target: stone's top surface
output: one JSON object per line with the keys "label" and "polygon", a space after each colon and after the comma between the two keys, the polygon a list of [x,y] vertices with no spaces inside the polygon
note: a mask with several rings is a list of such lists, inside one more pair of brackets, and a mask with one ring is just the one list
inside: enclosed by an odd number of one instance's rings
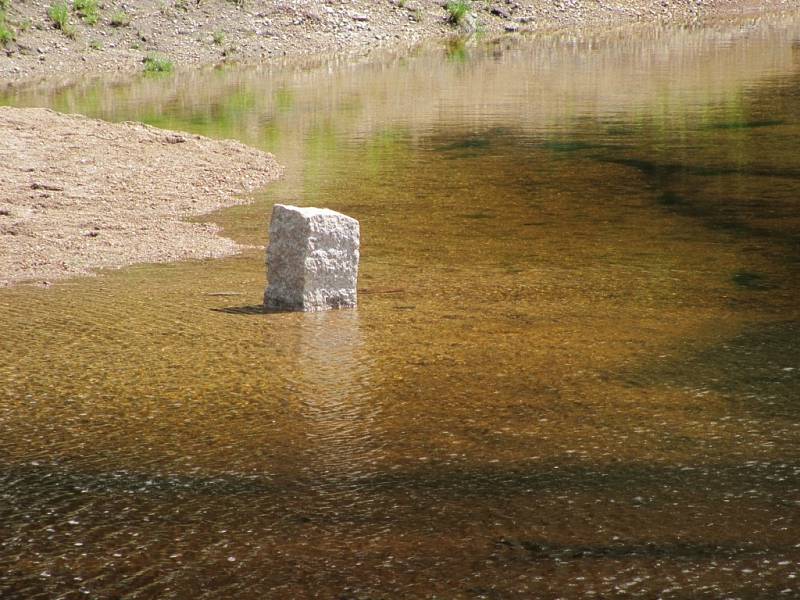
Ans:
{"label": "stone's top surface", "polygon": [[300,207],[292,205],[279,204],[275,204],[273,208],[273,212],[283,210],[297,213],[302,217],[308,219],[319,216],[326,217],[339,217],[350,220],[356,221],[356,220],[342,213],[325,208],[307,207]]}
{"label": "stone's top surface", "polygon": [[284,204],[275,204],[273,209],[294,211],[299,213],[305,217],[311,217],[319,214],[323,215],[342,214],[326,208],[306,207],[302,207]]}

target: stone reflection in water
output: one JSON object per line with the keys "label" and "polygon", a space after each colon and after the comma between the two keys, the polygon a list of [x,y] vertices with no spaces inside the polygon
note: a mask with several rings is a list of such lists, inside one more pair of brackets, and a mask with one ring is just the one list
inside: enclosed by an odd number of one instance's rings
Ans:
{"label": "stone reflection in water", "polygon": [[361,494],[359,482],[375,474],[381,447],[377,425],[381,404],[374,401],[370,367],[372,360],[364,345],[360,328],[358,310],[310,313],[297,323],[297,335],[287,348],[286,380],[284,390],[287,401],[295,403],[305,439],[303,477],[312,490],[315,500],[309,503],[308,509],[354,511],[360,502],[369,502],[368,495]]}

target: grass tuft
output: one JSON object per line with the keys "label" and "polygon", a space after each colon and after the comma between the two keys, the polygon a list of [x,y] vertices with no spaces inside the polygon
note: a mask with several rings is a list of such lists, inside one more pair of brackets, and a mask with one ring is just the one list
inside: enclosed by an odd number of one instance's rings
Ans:
{"label": "grass tuft", "polygon": [[113,27],[127,27],[130,23],[130,18],[128,14],[123,11],[117,11],[111,15],[110,24]]}
{"label": "grass tuft", "polygon": [[148,73],[167,73],[172,71],[174,67],[173,63],[169,59],[152,54],[150,54],[143,59],[144,67],[144,71]]}
{"label": "grass tuft", "polygon": [[15,40],[15,35],[12,29],[6,24],[5,15],[4,11],[0,11],[0,46],[4,47],[6,46]]}
{"label": "grass tuft", "polygon": [[76,34],[74,29],[69,20],[69,10],[65,1],[54,3],[49,7],[47,13],[55,28],[60,29],[68,38],[74,38]]}
{"label": "grass tuft", "polygon": [[63,30],[69,25],[69,11],[66,2],[59,2],[50,6],[47,12],[48,16],[51,20],[56,28]]}
{"label": "grass tuft", "polygon": [[73,6],[78,15],[89,25],[95,25],[99,20],[97,0],[74,0]]}
{"label": "grass tuft", "polygon": [[220,45],[224,44],[225,36],[224,32],[218,31],[217,31],[212,34],[213,42],[216,45]]}
{"label": "grass tuft", "polygon": [[461,24],[469,13],[470,13],[472,8],[470,0],[457,0],[449,2],[446,7],[448,14],[448,19],[450,23],[457,25]]}

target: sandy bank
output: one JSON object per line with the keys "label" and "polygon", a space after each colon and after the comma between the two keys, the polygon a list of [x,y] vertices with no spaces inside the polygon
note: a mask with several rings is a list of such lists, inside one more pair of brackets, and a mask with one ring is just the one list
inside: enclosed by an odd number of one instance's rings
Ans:
{"label": "sandy bank", "polygon": [[[153,54],[171,61],[177,69],[227,62],[260,63],[323,53],[366,52],[376,48],[412,44],[427,38],[455,34],[460,29],[448,21],[447,0],[261,0],[257,1],[219,0],[110,0],[99,3],[93,18],[86,18],[70,2],[65,30],[56,28],[47,9],[62,0],[8,0],[5,18],[6,28],[11,38],[0,49],[0,87],[26,85],[46,78],[49,85],[101,73],[142,71],[144,58]],[[493,0],[472,2],[477,27],[489,35],[640,22],[681,22],[754,10],[796,8],[796,0]]]}
{"label": "sandy bank", "polygon": [[181,134],[132,123],[115,124],[41,109],[0,108],[0,237],[0,287],[23,281],[43,282],[88,273],[95,268],[114,268],[138,262],[162,262],[230,255],[238,250],[235,242],[218,236],[215,225],[189,223],[181,220],[245,201],[236,194],[253,190],[280,176],[281,170],[273,156],[232,141],[217,141],[190,134]]}

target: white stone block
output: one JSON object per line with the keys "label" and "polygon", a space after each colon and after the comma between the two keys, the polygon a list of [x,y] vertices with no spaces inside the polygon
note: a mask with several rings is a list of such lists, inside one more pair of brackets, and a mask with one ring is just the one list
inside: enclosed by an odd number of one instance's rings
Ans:
{"label": "white stone block", "polygon": [[268,285],[265,293],[264,302],[267,308],[280,310],[313,311],[353,307],[357,305],[357,279],[359,259],[360,235],[359,221],[350,217],[328,209],[306,208],[276,204],[273,209],[269,233],[269,243],[267,251],[267,269]]}

